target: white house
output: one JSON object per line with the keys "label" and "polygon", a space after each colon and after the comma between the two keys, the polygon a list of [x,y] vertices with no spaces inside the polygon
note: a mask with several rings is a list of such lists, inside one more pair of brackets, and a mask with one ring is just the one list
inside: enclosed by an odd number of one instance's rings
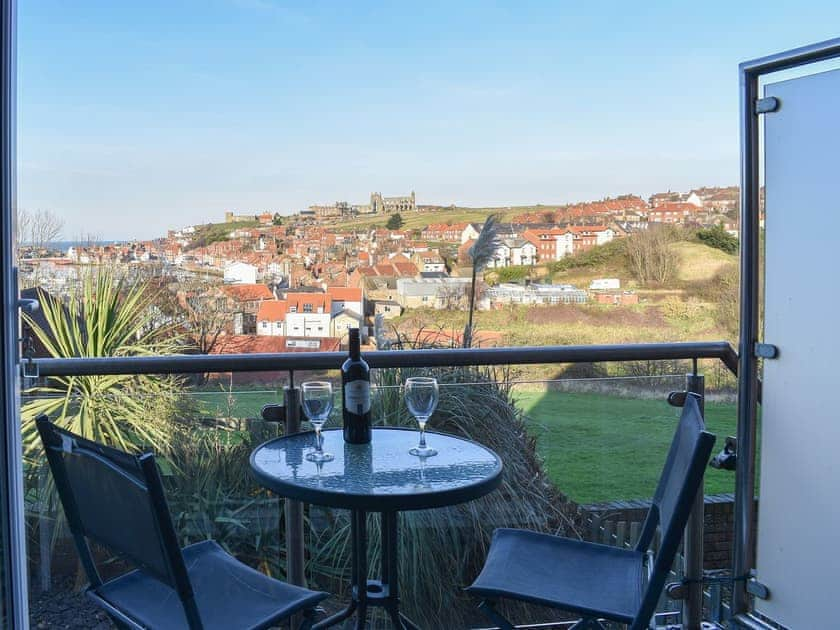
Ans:
{"label": "white house", "polygon": [[286,335],[296,337],[329,337],[331,332],[331,322],[332,318],[329,295],[322,293],[296,293],[288,292],[286,296],[287,310],[285,321]]}
{"label": "white house", "polygon": [[257,280],[257,267],[248,263],[240,262],[233,262],[226,266],[224,270],[224,282],[227,284],[256,284]]}
{"label": "white house", "polygon": [[536,264],[537,256],[537,249],[534,244],[525,239],[517,239],[511,243],[510,250],[510,259],[512,265],[532,265]]}
{"label": "white house", "polygon": [[686,199],[685,202],[693,205],[697,207],[703,207],[703,201],[696,193],[692,192]]}
{"label": "white house", "polygon": [[506,239],[500,242],[492,260],[487,266],[491,268],[496,268],[507,267],[513,265],[532,265],[536,263],[537,257],[537,247],[527,239],[521,238],[515,239]]}
{"label": "white house", "polygon": [[500,241],[496,250],[492,258],[487,265],[488,268],[502,268],[510,265],[511,253],[511,245],[506,241]]}
{"label": "white house", "polygon": [[597,245],[602,245],[611,241],[615,238],[615,232],[612,228],[606,227],[608,228],[601,229],[595,232]]}
{"label": "white house", "polygon": [[266,300],[261,302],[257,313],[256,322],[257,322],[256,329],[257,335],[281,336],[285,336],[285,320],[287,313],[287,302],[283,300]]}
{"label": "white house", "polygon": [[460,243],[463,244],[470,240],[475,240],[478,236],[480,232],[478,228],[472,223],[467,223],[461,234],[460,239]]}
{"label": "white house", "polygon": [[331,329],[331,317],[330,313],[294,313],[288,312],[286,316],[286,330],[288,336],[303,337],[329,337]]}
{"label": "white house", "polygon": [[436,252],[427,251],[413,255],[412,260],[421,272],[432,272],[445,273],[446,269],[445,260]]}
{"label": "white house", "polygon": [[574,250],[574,233],[567,231],[563,233],[555,236],[556,244],[556,249],[555,260],[559,260],[568,255],[572,254]]}
{"label": "white house", "polygon": [[363,316],[365,309],[363,288],[343,287],[327,287],[326,292],[330,299],[330,312],[333,317],[345,310],[349,310]]}

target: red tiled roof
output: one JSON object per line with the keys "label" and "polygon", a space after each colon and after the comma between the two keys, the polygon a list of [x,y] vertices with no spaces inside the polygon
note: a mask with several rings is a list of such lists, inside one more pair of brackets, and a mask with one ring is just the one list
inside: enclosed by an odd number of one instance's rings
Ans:
{"label": "red tiled roof", "polygon": [[328,294],[318,293],[296,293],[290,292],[286,294],[286,300],[288,308],[296,307],[298,312],[304,312],[304,305],[311,304],[313,314],[317,312],[320,307],[325,313],[329,313],[331,306],[331,298]]}
{"label": "red tiled roof", "polygon": [[[406,334],[406,338],[421,346],[451,346],[460,347],[463,342],[463,333],[459,331],[450,332],[441,330],[437,330],[422,329],[416,331],[412,334],[410,331]],[[502,331],[476,331],[472,341],[475,346],[501,346],[504,338]]]}
{"label": "red tiled roof", "polygon": [[257,314],[257,320],[261,321],[265,320],[270,321],[278,321],[284,319],[287,311],[287,302],[283,300],[265,300],[260,305]]}
{"label": "red tiled roof", "polygon": [[393,263],[393,267],[398,271],[398,275],[405,277],[406,276],[416,276],[419,272],[418,268],[412,263],[404,263],[396,262],[398,263]]}
{"label": "red tiled roof", "polygon": [[215,355],[230,354],[243,354],[264,353],[337,351],[340,347],[338,338],[327,337],[323,338],[308,338],[307,341],[319,341],[319,348],[300,347],[295,345],[290,346],[288,342],[289,338],[284,336],[256,335],[222,335],[210,353]]}
{"label": "red tiled roof", "polygon": [[362,302],[362,288],[340,287],[328,287],[327,292],[334,301],[349,301]]}
{"label": "red tiled roof", "polygon": [[274,299],[274,295],[266,285],[260,284],[239,284],[237,285],[228,285],[221,287],[224,293],[233,299],[240,301],[267,300]]}

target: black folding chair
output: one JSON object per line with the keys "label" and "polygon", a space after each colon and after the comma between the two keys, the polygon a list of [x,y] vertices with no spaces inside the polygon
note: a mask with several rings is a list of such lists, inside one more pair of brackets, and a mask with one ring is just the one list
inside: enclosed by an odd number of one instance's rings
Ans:
{"label": "black folding chair", "polygon": [[[483,600],[478,607],[502,630],[513,630],[513,625],[495,609],[497,599],[512,599],[571,611],[584,617],[574,628],[602,628],[598,618],[630,624],[631,630],[641,630],[648,627],[679,546],[684,529],[715,441],[715,435],[706,432],[696,395],[688,394],[654,498],[635,549],[614,547],[525,530],[501,529],[495,531],[488,557],[480,574],[467,591]],[[657,527],[661,529],[661,545],[655,556],[650,549]]]}
{"label": "black folding chair", "polygon": [[[311,626],[315,607],[327,594],[293,586],[271,578],[241,563],[210,539],[180,549],[153,453],[134,456],[83,438],[58,427],[42,415],[36,421],[64,510],[89,582],[87,595],[122,627],[158,629],[223,630],[268,628],[298,612],[303,615],[303,629]],[[138,568],[106,582],[101,580],[87,541],[97,542],[135,564]]]}

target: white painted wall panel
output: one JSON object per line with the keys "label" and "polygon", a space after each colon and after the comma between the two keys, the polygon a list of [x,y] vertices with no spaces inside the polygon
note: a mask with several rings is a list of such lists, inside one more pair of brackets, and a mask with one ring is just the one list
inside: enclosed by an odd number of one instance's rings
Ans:
{"label": "white painted wall panel", "polygon": [[840,562],[840,409],[837,367],[840,356],[840,191],[840,70],[768,85],[764,94],[781,99],[780,111],[765,115],[766,247],[765,340],[780,347],[779,359],[765,362],[764,372],[757,578],[771,589],[771,599],[756,602],[756,610],[791,628],[838,628],[840,609],[836,586]]}

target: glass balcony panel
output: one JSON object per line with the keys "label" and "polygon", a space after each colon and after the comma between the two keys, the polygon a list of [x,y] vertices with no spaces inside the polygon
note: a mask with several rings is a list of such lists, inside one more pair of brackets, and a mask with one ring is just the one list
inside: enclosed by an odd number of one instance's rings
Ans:
{"label": "glass balcony panel", "polygon": [[[404,403],[401,385],[410,375],[435,375],[440,383],[440,402],[428,428],[480,441],[497,451],[507,466],[503,487],[478,500],[446,508],[401,513],[400,520],[400,585],[404,611],[421,626],[480,627],[488,624],[461,590],[480,571],[494,528],[518,527],[621,546],[633,546],[661,469],[679,410],[666,403],[667,392],[684,389],[690,363],[547,366],[538,377],[514,367],[373,370],[372,407],[375,424],[417,428]],[[167,449],[159,457],[171,511],[183,545],[212,537],[244,562],[268,574],[284,578],[287,559],[283,502],[251,480],[247,457],[259,443],[282,434],[284,427],[259,418],[264,404],[281,404],[288,375],[235,373],[180,381]],[[31,561],[33,622],[49,621],[50,607],[73,598],[84,583],[73,546],[51,496],[51,483],[39,455],[28,460],[26,478],[28,541]],[[336,610],[347,601],[350,565],[349,517],[346,511],[311,505],[304,507],[307,585],[334,593],[326,608]],[[735,430],[734,400],[729,382],[712,374],[706,368],[707,425],[722,441]],[[707,469],[707,528],[730,528],[733,472]],[[534,606],[510,606],[504,610],[519,623],[567,619],[564,614]],[[335,407],[326,428],[341,426],[339,372],[294,373],[296,385],[311,379],[330,380],[335,387]],[[369,577],[377,577],[380,559],[379,520],[375,514],[369,515]],[[723,558],[727,541],[706,539],[707,568],[717,568],[711,558]],[[125,564],[97,549],[106,576],[125,570]],[[707,592],[710,619],[726,600],[727,588]],[[680,604],[662,597],[659,613],[678,612]],[[378,610],[371,612],[374,627],[387,627]],[[24,400],[24,408],[47,397],[29,394]],[[675,562],[673,580],[681,578],[682,561]],[[302,416],[302,431],[311,428]],[[83,404],[77,396],[70,406]]]}

